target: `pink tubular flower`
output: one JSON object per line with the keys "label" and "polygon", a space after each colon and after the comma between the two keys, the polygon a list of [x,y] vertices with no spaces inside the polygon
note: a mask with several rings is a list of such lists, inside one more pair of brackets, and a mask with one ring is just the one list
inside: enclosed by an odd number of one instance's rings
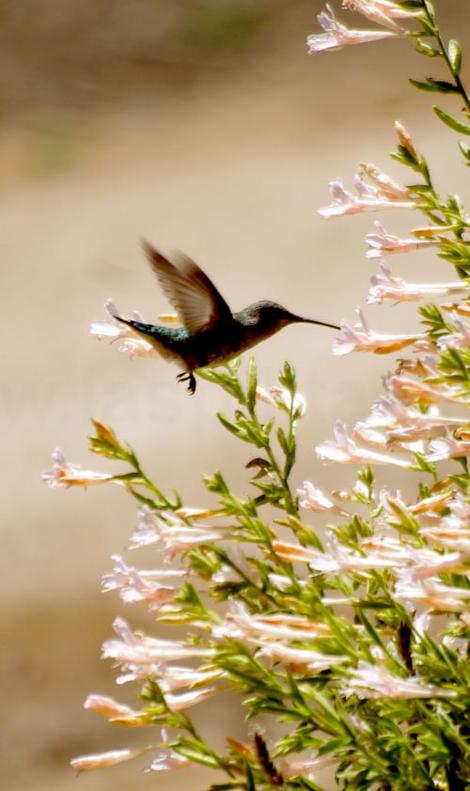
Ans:
{"label": "pink tubular flower", "polygon": [[154,771],[155,772],[165,771],[189,767],[191,764],[191,760],[173,750],[160,750],[150,765],[145,771],[148,772]]}
{"label": "pink tubular flower", "polygon": [[109,717],[124,716],[134,713],[132,709],[129,706],[119,703],[110,697],[96,694],[90,694],[87,697],[83,705],[84,708]]}
{"label": "pink tubular flower", "polygon": [[359,421],[354,428],[354,435],[360,437],[365,437],[368,432],[377,432],[377,436],[381,437],[386,447],[390,448],[397,444],[407,444],[438,436],[446,433],[448,427],[461,425],[461,418],[448,417],[440,415],[436,406],[431,406],[427,412],[421,412],[417,409],[407,407],[395,398],[386,396],[378,399],[374,404],[371,412],[365,421]]}
{"label": "pink tubular flower", "polygon": [[445,283],[424,283],[420,284],[408,283],[398,277],[393,275],[390,266],[384,261],[380,261],[381,274],[371,276],[371,285],[367,301],[369,304],[376,303],[381,303],[385,300],[390,300],[395,302],[414,301],[429,299],[435,300],[453,295],[464,293],[465,287],[461,281]]}
{"label": "pink tubular flower", "polygon": [[430,442],[429,449],[430,452],[426,455],[426,460],[432,462],[440,461],[455,458],[462,458],[470,456],[470,439],[459,440],[449,437],[445,438],[438,438]]}
{"label": "pink tubular flower", "polygon": [[367,163],[361,163],[358,172],[354,178],[354,184],[356,191],[356,195],[346,191],[341,180],[337,179],[329,184],[330,192],[333,198],[333,203],[329,206],[318,210],[319,215],[327,219],[336,216],[372,211],[377,211],[388,208],[415,208],[416,203],[410,200],[408,191],[394,182],[390,177],[374,165]]}
{"label": "pink tubular flower", "polygon": [[334,428],[335,439],[326,441],[315,447],[315,451],[318,457],[323,461],[330,461],[343,463],[390,464],[405,468],[412,468],[412,462],[404,458],[389,454],[374,451],[358,446],[354,440],[348,435],[345,424],[340,421],[336,421]]}
{"label": "pink tubular flower", "polygon": [[421,532],[434,544],[441,548],[453,550],[465,553],[470,553],[470,505],[464,498],[462,494],[458,494],[450,505],[450,514],[440,520],[440,523]]}
{"label": "pink tubular flower", "polygon": [[345,514],[345,512],[341,509],[324,494],[321,490],[317,488],[310,481],[304,481],[303,485],[304,489],[297,489],[297,494],[299,498],[299,507],[316,512],[329,511],[341,514]]}
{"label": "pink tubular flower", "polygon": [[138,749],[118,749],[100,753],[80,756],[71,760],[70,763],[72,767],[78,774],[82,772],[111,766],[128,761],[142,754],[152,748],[145,747]]}
{"label": "pink tubular flower", "polygon": [[325,8],[317,17],[318,23],[324,32],[320,34],[312,34],[308,36],[307,43],[309,54],[313,54],[327,50],[337,49],[354,44],[364,43],[392,37],[398,35],[396,31],[364,30],[353,30],[348,28],[337,20],[333,11],[331,5],[327,4]]}
{"label": "pink tubular flower", "polygon": [[394,542],[383,543],[374,545],[374,551],[368,551],[368,546],[364,542],[363,553],[355,552],[341,545],[335,537],[330,534],[327,540],[327,548],[325,553],[309,548],[277,541],[272,544],[276,554],[283,559],[291,562],[296,561],[306,562],[312,570],[322,573],[339,573],[344,572],[363,573],[370,569],[380,569],[401,567],[410,563],[411,558],[407,547]]}
{"label": "pink tubular flower", "polygon": [[448,572],[459,573],[465,573],[467,569],[466,562],[467,558],[466,554],[459,552],[454,552],[442,554],[426,548],[418,548],[411,546],[396,538],[372,538],[361,541],[361,548],[367,551],[371,550],[385,560],[389,559],[396,569],[409,568],[409,580],[425,579],[434,575]]}
{"label": "pink tubular flower", "polygon": [[450,346],[460,349],[467,349],[470,345],[470,328],[461,320],[456,312],[452,312],[452,318],[456,331],[451,334],[441,336],[438,340],[438,345],[443,348]]}
{"label": "pink tubular flower", "polygon": [[395,352],[419,340],[426,340],[426,333],[419,333],[402,335],[377,333],[370,331],[362,313],[358,308],[358,321],[352,326],[343,320],[341,323],[341,333],[334,339],[332,349],[334,355],[343,355],[355,351],[365,351],[372,352],[376,354],[383,354]]}
{"label": "pink tubular flower", "polygon": [[127,603],[147,602],[152,610],[158,609],[164,604],[173,601],[176,588],[162,584],[160,580],[165,580],[169,578],[180,577],[186,574],[185,570],[168,570],[140,571],[126,564],[122,557],[115,555],[111,557],[116,564],[113,572],[102,576],[102,588],[104,592],[119,589],[122,600]]}
{"label": "pink tubular flower", "polygon": [[380,665],[376,665],[360,660],[357,668],[350,676],[342,690],[345,697],[355,694],[362,698],[378,699],[383,697],[404,699],[411,698],[446,697],[450,697],[454,695],[453,691],[429,685],[418,677],[405,678],[395,675]]}
{"label": "pink tubular flower", "polygon": [[223,671],[217,670],[200,670],[189,667],[163,664],[159,667],[158,674],[158,683],[163,692],[170,693],[186,688],[191,689],[199,687],[212,682],[218,679],[223,675]]}
{"label": "pink tubular flower", "polygon": [[52,455],[53,466],[51,470],[44,471],[41,476],[43,481],[52,488],[68,488],[74,486],[86,488],[90,485],[102,484],[111,482],[115,484],[123,485],[123,482],[110,474],[84,470],[78,466],[69,463],[60,449],[56,448]]}
{"label": "pink tubular flower", "polygon": [[343,7],[361,14],[370,20],[398,32],[402,32],[402,28],[397,23],[395,19],[403,20],[417,18],[420,12],[407,10],[401,7],[391,0],[343,0]]}
{"label": "pink tubular flower", "polygon": [[367,234],[365,238],[367,244],[369,248],[366,254],[367,258],[379,258],[383,255],[401,253],[437,245],[438,241],[434,240],[411,238],[400,238],[392,234],[388,233],[380,222],[376,220],[375,225],[377,229],[376,233]]}
{"label": "pink tubular flower", "polygon": [[348,661],[349,657],[341,655],[325,654],[311,649],[290,647],[280,642],[265,642],[257,653],[257,658],[261,656],[266,658],[273,662],[278,662],[292,672],[313,673],[319,673],[335,665]]}
{"label": "pink tubular flower", "polygon": [[[108,299],[105,303],[105,308],[111,318],[111,322],[93,322],[90,326],[90,333],[99,339],[108,338],[111,342],[118,341],[120,351],[129,354],[130,357],[151,357],[159,355],[157,349],[149,342],[140,336],[130,327],[119,323],[114,317],[119,313],[112,299]],[[143,317],[136,311],[131,316],[138,321],[144,321]]]}
{"label": "pink tubular flower", "polygon": [[193,689],[183,692],[174,694],[170,692],[165,693],[165,700],[169,708],[175,711],[185,710],[197,704],[206,700],[216,694],[218,690],[216,687],[205,687],[203,688]]}
{"label": "pink tubular flower", "polygon": [[149,506],[143,506],[139,513],[139,522],[131,538],[130,547],[132,549],[156,543],[162,545],[165,560],[169,560],[176,554],[200,545],[223,539],[223,533],[214,528],[201,525],[195,526],[189,525],[177,518],[174,514],[164,513],[157,515]]}
{"label": "pink tubular flower", "polygon": [[102,648],[102,658],[114,660],[130,673],[119,680],[121,682],[158,673],[159,666],[168,662],[187,658],[200,657],[207,658],[213,655],[213,650],[185,644],[181,642],[154,638],[132,631],[126,621],[121,618],[117,618],[113,625],[120,639],[112,639],[104,642]]}
{"label": "pink tubular flower", "polygon": [[417,403],[432,404],[442,402],[463,403],[468,403],[468,398],[464,398],[460,387],[456,385],[451,385],[441,382],[433,386],[428,385],[421,380],[400,374],[394,374],[386,378],[384,384],[389,393],[401,400],[403,404],[408,405]]}
{"label": "pink tubular flower", "polygon": [[437,612],[470,612],[470,590],[465,588],[448,586],[440,581],[438,577],[419,578],[412,569],[405,569],[397,573],[397,581],[395,587],[395,596],[408,604],[421,604]]}
{"label": "pink tubular flower", "polygon": [[305,397],[299,393],[295,394],[293,402],[288,390],[277,386],[273,386],[267,389],[259,385],[256,389],[256,399],[273,407],[278,407],[285,408],[292,411],[297,418],[301,417],[305,414],[307,406]]}

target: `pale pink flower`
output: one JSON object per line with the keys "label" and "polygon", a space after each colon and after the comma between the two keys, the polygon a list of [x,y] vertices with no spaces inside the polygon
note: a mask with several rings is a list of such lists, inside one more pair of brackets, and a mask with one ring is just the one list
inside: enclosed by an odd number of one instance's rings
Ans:
{"label": "pale pink flower", "polygon": [[43,481],[52,488],[68,488],[74,486],[79,486],[85,488],[91,485],[96,485],[110,482],[116,484],[123,485],[123,482],[112,475],[95,471],[90,471],[84,470],[80,467],[69,463],[60,449],[56,448],[52,455],[53,466],[51,470],[44,471],[41,476]]}
{"label": "pale pink flower", "polygon": [[278,556],[290,562],[298,561],[307,563],[312,570],[322,573],[354,572],[359,573],[372,569],[395,568],[399,563],[400,557],[398,552],[393,553],[391,557],[379,552],[360,554],[340,545],[336,538],[330,535],[327,542],[327,551],[323,553],[312,548],[278,541],[273,541],[273,548]]}
{"label": "pale pink flower", "polygon": [[466,556],[459,552],[455,552],[444,554],[439,553],[424,547],[418,548],[405,543],[401,540],[392,537],[376,538],[372,537],[361,542],[361,548],[391,561],[396,569],[409,567],[409,580],[417,580],[448,572],[463,573],[467,570],[466,563]]}
{"label": "pale pink flower", "polygon": [[405,252],[427,247],[437,245],[439,241],[433,240],[410,238],[402,238],[387,232],[382,224],[378,220],[374,223],[378,232],[367,234],[365,238],[367,244],[369,248],[366,254],[367,258],[380,258],[384,255]]}
{"label": "pale pink flower", "polygon": [[442,283],[408,283],[398,277],[393,275],[390,266],[384,261],[380,261],[380,267],[383,273],[371,276],[372,286],[369,290],[367,303],[381,303],[385,300],[390,300],[396,302],[426,300],[431,299],[435,301],[452,295],[463,294],[466,290],[461,281]]}
{"label": "pale pink flower", "polygon": [[163,692],[168,693],[187,688],[191,689],[195,687],[203,686],[216,680],[223,676],[223,671],[219,670],[201,670],[190,667],[163,664],[158,668],[158,683]]}
{"label": "pale pink flower", "polygon": [[440,461],[455,458],[461,458],[470,456],[470,439],[459,440],[449,437],[445,438],[438,438],[430,442],[429,447],[429,452],[426,456],[426,460],[432,462]]}
{"label": "pale pink flower", "polygon": [[197,704],[206,700],[214,695],[219,690],[215,687],[205,687],[203,688],[193,689],[183,692],[174,694],[170,692],[165,693],[165,700],[169,708],[175,711],[185,710]]}
{"label": "pale pink flower", "polygon": [[355,424],[353,431],[354,437],[361,440],[367,444],[380,449],[387,449],[387,436],[381,432],[374,428],[372,428],[365,423],[359,422]]}
{"label": "pale pink flower", "polygon": [[295,393],[293,399],[290,393],[286,388],[275,386],[268,388],[277,406],[284,406],[288,411],[292,411],[293,415],[297,418],[301,417],[306,413],[307,406],[305,397],[299,393]]}
{"label": "pale pink flower", "polygon": [[125,620],[121,618],[116,618],[113,625],[120,639],[112,639],[104,642],[102,648],[102,657],[106,659],[112,659],[130,671],[131,676],[139,677],[139,669],[145,669],[147,675],[152,675],[152,669],[170,661],[196,657],[211,657],[214,652],[210,649],[206,649],[176,641],[153,638],[131,630]]}
{"label": "pale pink flower", "polygon": [[[106,338],[113,342],[117,341],[121,352],[128,353],[130,357],[151,357],[159,355],[157,349],[149,342],[136,333],[132,328],[117,321],[115,317],[119,312],[112,299],[108,299],[105,303],[105,308],[111,318],[111,322],[92,322],[89,329],[90,333],[99,339]],[[136,311],[132,314],[132,318],[138,321],[144,321],[143,317]]]}
{"label": "pale pink flower", "polygon": [[453,691],[429,685],[422,679],[417,676],[406,678],[393,674],[382,666],[372,664],[361,659],[357,667],[352,673],[343,687],[343,694],[348,697],[353,694],[366,699],[377,699],[382,697],[403,699],[414,698],[445,697],[450,697],[454,695]]}
{"label": "pale pink flower", "polygon": [[329,183],[330,192],[333,198],[333,202],[330,206],[318,210],[319,214],[325,218],[348,214],[353,214],[370,211],[377,211],[388,208],[415,208],[416,203],[410,200],[408,191],[396,183],[386,174],[374,165],[367,163],[361,163],[358,172],[354,178],[354,184],[356,191],[356,196],[346,190],[340,178]]}
{"label": "pale pink flower", "polygon": [[315,448],[316,455],[323,461],[330,461],[342,463],[377,464],[390,464],[405,468],[412,468],[412,462],[404,458],[388,453],[377,452],[357,445],[356,443],[348,434],[345,424],[340,421],[336,421],[334,428],[334,440],[327,440]]}
{"label": "pale pink flower", "polygon": [[470,504],[466,502],[461,494],[458,494],[450,504],[450,514],[441,519],[439,524],[422,530],[423,533],[428,539],[441,548],[455,550],[466,554],[470,553]]}
{"label": "pale pink flower", "polygon": [[111,766],[128,761],[142,754],[152,748],[148,747],[134,749],[118,749],[105,752],[80,756],[75,758],[70,761],[71,766],[78,774],[82,772]]}
{"label": "pale pink flower", "polygon": [[317,17],[318,23],[324,32],[320,34],[312,34],[308,36],[307,41],[308,50],[310,54],[321,52],[326,50],[337,49],[350,45],[368,42],[396,36],[397,32],[393,31],[367,30],[356,30],[350,29],[337,20],[331,6],[328,3],[325,8]]}
{"label": "pale pink flower", "polygon": [[[410,133],[400,121],[396,119],[394,126],[401,145],[411,156],[416,162],[420,159],[411,137]],[[405,16],[409,14],[412,16],[419,15],[419,12],[408,12],[401,9],[401,13]]]}
{"label": "pale pink flower", "polygon": [[256,641],[285,640],[311,640],[316,637],[330,634],[330,627],[326,624],[298,616],[284,613],[265,615],[250,613],[246,607],[239,602],[231,602],[231,610],[226,614],[225,622],[221,627],[217,627],[217,634],[235,636],[235,634],[240,638],[252,638]]}
{"label": "pale pink flower", "polygon": [[461,425],[462,419],[440,415],[438,407],[433,404],[425,413],[413,407],[408,407],[394,396],[387,395],[381,397],[374,402],[371,412],[365,421],[360,421],[355,425],[354,432],[357,436],[362,436],[364,431],[370,430],[380,432],[385,432],[386,440],[389,445],[395,442],[401,442],[405,443],[436,436],[446,431],[448,427]]}
{"label": "pale pink flower", "polygon": [[392,496],[386,489],[382,489],[380,493],[380,503],[386,515],[389,514],[394,518],[403,516],[407,517],[408,512],[413,515],[418,516],[431,513],[439,512],[448,507],[448,501],[452,494],[448,491],[441,492],[436,495],[419,500],[417,503],[409,505],[405,504],[401,497],[400,492],[396,492],[395,496]]}
{"label": "pale pink flower", "polygon": [[258,385],[256,392],[256,399],[273,407],[281,407],[293,412],[294,416],[297,418],[301,417],[305,414],[307,406],[305,397],[299,393],[295,393],[293,401],[290,392],[285,388],[277,386],[272,386],[268,389]]}
{"label": "pale pink flower", "polygon": [[463,403],[468,403],[468,397],[465,397],[461,388],[457,385],[450,385],[444,382],[432,385],[429,385],[419,379],[401,374],[394,374],[384,379],[384,384],[389,393],[400,400],[406,405],[410,405],[419,402],[427,404],[432,404],[442,402]]}
{"label": "pale pink flower", "polygon": [[452,317],[456,331],[454,333],[442,336],[438,340],[438,345],[442,348],[449,346],[459,349],[467,349],[470,345],[470,329],[459,317],[456,312],[452,312]]}
{"label": "pale pink flower", "polygon": [[113,717],[123,715],[128,715],[134,713],[132,709],[128,706],[117,702],[114,698],[107,696],[96,694],[90,694],[87,697],[83,705],[84,708],[106,716]]}
{"label": "pale pink flower", "polygon": [[345,514],[345,512],[329,499],[321,490],[317,488],[309,481],[304,481],[303,486],[304,488],[297,489],[297,494],[299,498],[299,504],[301,508],[307,509],[316,512],[331,511],[335,513]]}
{"label": "pale pink flower", "polygon": [[363,351],[372,352],[376,354],[385,354],[397,351],[407,346],[427,337],[425,333],[404,334],[388,334],[376,333],[368,328],[367,324],[361,310],[357,309],[358,320],[353,326],[343,320],[341,323],[341,333],[334,339],[332,350],[334,355],[344,355],[354,351]]}
{"label": "pale pink flower", "polygon": [[417,11],[406,10],[390,0],[343,0],[343,7],[361,14],[370,20],[385,27],[389,28],[397,32],[402,32],[402,28],[397,23],[395,19],[403,20],[417,18],[421,12]]}
{"label": "pale pink flower", "polygon": [[186,551],[191,548],[222,539],[224,537],[220,530],[202,525],[194,526],[187,524],[173,514],[163,512],[158,515],[147,506],[143,506],[139,513],[139,522],[131,537],[130,548],[132,549],[156,543],[162,545],[165,560],[170,560],[176,553]]}
{"label": "pale pink flower", "polygon": [[333,666],[349,660],[349,657],[340,655],[326,654],[311,649],[290,647],[281,642],[265,642],[256,655],[257,658],[261,656],[266,658],[273,662],[277,662],[283,665],[292,672],[313,673],[319,673]]}
{"label": "pale pink flower", "polygon": [[166,771],[176,769],[180,769],[188,767],[192,764],[191,760],[173,750],[160,750],[148,768],[144,771],[149,772],[153,771],[155,772]]}
{"label": "pale pink flower", "polygon": [[449,586],[443,583],[437,578],[433,577],[425,579],[418,579],[411,569],[406,569],[398,572],[395,587],[395,597],[409,604],[421,604],[437,612],[470,612],[470,589]]}
{"label": "pale pink flower", "polygon": [[170,570],[140,571],[126,564],[121,556],[115,555],[112,558],[116,564],[113,572],[102,576],[102,589],[106,592],[119,589],[122,600],[127,603],[148,602],[151,609],[159,609],[163,604],[173,601],[176,587],[162,584],[161,581],[186,575],[186,570]]}
{"label": "pale pink flower", "polygon": [[261,386],[257,386],[256,391],[256,397],[260,402],[265,403],[273,407],[277,405],[276,401],[272,395],[269,390]]}

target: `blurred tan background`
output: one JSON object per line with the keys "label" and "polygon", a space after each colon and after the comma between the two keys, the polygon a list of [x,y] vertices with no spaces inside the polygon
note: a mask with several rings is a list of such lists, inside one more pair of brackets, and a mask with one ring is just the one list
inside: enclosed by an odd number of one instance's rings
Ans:
{"label": "blurred tan background", "polygon": [[[109,423],[138,450],[148,470],[163,489],[178,488],[189,506],[208,503],[200,476],[221,467],[235,485],[243,486],[246,451],[222,431],[214,417],[216,409],[230,410],[230,401],[203,381],[193,399],[174,381],[177,370],[160,361],[132,360],[86,334],[90,320],[104,318],[103,301],[112,295],[125,313],[137,307],[150,317],[169,307],[150,275],[138,247],[141,236],[166,249],[181,248],[202,264],[235,310],[259,298],[277,299],[294,311],[331,320],[352,319],[354,308],[363,302],[374,263],[365,260],[363,234],[372,229],[373,216],[322,221],[315,209],[330,202],[326,182],[341,175],[348,185],[359,160],[370,160],[407,179],[386,155],[394,146],[393,119],[404,121],[432,163],[438,185],[466,194],[466,175],[451,132],[444,129],[430,111],[430,96],[413,91],[406,77],[440,76],[436,64],[414,54],[407,42],[390,41],[308,58],[303,41],[315,29],[319,2],[276,0],[90,0],[78,4],[70,0],[4,0],[0,9],[0,107],[3,119],[0,134],[2,288],[1,401],[3,456],[1,585],[2,627],[2,788],[10,789],[92,790],[162,788],[205,789],[209,775],[196,769],[173,775],[143,775],[139,762],[75,779],[67,763],[73,755],[150,741],[148,733],[113,730],[104,720],[80,708],[88,691],[102,691],[132,702],[133,689],[115,690],[113,669],[99,659],[101,641],[111,635],[111,621],[125,610],[117,596],[100,594],[99,577],[111,567],[110,554],[122,551],[135,524],[135,504],[119,490],[52,492],[39,482],[54,446],[59,444],[72,461],[97,470],[111,467],[87,453],[86,436],[92,414]],[[262,384],[272,384],[284,359],[293,361],[310,409],[300,428],[300,459],[294,480],[310,479],[323,486],[346,484],[353,473],[320,466],[313,454],[314,444],[328,437],[337,416],[351,423],[366,413],[392,361],[359,355],[333,359],[330,332],[300,326],[289,328],[255,351]],[[205,734],[240,736],[244,731],[238,706],[216,702],[200,707],[198,719]],[[393,262],[408,279],[446,279],[447,268],[425,253]],[[376,306],[366,311],[374,327],[401,330],[417,326],[414,310]],[[469,42],[468,8],[465,0],[441,0],[444,30]],[[385,217],[386,227],[396,232],[409,227],[409,218],[398,214]],[[143,610],[126,610],[132,625],[152,627]]]}

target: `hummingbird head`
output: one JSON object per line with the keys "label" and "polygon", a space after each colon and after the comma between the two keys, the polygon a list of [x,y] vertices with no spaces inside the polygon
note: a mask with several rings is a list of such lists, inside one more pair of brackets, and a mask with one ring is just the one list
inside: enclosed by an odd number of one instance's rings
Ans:
{"label": "hummingbird head", "polygon": [[325,326],[340,330],[339,326],[314,319],[305,318],[292,313],[279,304],[271,301],[260,301],[249,306],[239,313],[237,316],[245,326],[255,329],[260,336],[266,337],[293,323],[311,323]]}

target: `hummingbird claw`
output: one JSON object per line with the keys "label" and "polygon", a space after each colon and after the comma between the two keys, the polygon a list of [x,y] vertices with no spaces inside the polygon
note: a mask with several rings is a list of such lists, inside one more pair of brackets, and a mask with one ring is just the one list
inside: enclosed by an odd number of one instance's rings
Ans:
{"label": "hummingbird claw", "polygon": [[185,371],[179,374],[176,378],[178,382],[188,382],[188,386],[187,388],[188,392],[192,395],[196,392],[196,378],[192,372]]}

